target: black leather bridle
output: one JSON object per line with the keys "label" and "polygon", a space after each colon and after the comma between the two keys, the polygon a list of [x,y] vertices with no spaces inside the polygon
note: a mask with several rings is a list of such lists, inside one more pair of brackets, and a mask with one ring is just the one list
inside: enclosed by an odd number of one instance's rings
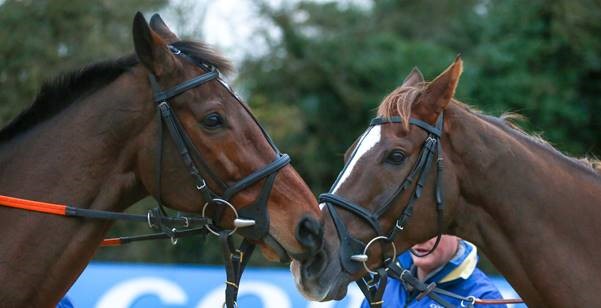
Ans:
{"label": "black leather bridle", "polygon": [[[443,211],[444,207],[442,185],[442,147],[440,142],[443,126],[443,115],[441,114],[438,119],[435,126],[414,118],[410,119],[409,123],[426,131],[428,135],[422,147],[417,160],[408,175],[387,200],[372,213],[363,207],[336,194],[332,191],[337,184],[348,165],[343,168],[329,193],[319,195],[319,202],[325,204],[335,226],[340,242],[340,262],[344,271],[352,275],[364,269],[369,273],[356,282],[370,303],[370,307],[381,307],[383,303],[382,296],[386,285],[388,269],[394,264],[397,252],[394,241],[399,232],[404,230],[412,214],[416,200],[421,196],[429,170],[436,160],[436,170],[435,195],[437,215],[438,233],[435,244],[431,250],[421,256],[426,256],[436,249],[443,232]],[[376,235],[367,244],[352,236],[349,232],[344,222],[337,211],[336,206],[350,212],[364,221],[373,229]],[[396,219],[395,226],[386,234],[382,228],[379,221],[382,216],[387,213],[403,192],[413,186],[414,186],[406,206],[400,216]],[[370,269],[367,264],[369,247],[378,240],[391,245],[393,252],[392,256],[386,259],[382,253],[383,266],[374,270]],[[402,119],[398,116],[388,118],[376,118],[371,121],[368,130],[359,141],[348,161],[351,161],[364,138],[374,126],[402,123]]]}
{"label": "black leather bridle", "polygon": [[[160,207],[154,213],[158,216],[166,216],[167,214],[163,207],[161,197],[161,170],[163,151],[163,125],[165,125],[180,154],[183,161],[195,184],[196,188],[202,195],[202,216],[205,217],[207,207],[214,207],[215,217],[211,217],[213,223],[218,222],[226,209],[234,212],[234,230],[226,230],[210,224],[205,225],[208,231],[220,237],[222,243],[227,276],[226,287],[226,300],[223,306],[230,308],[237,307],[236,299],[238,290],[238,286],[242,273],[255,247],[251,241],[263,241],[275,250],[283,262],[289,258],[285,250],[269,233],[269,217],[267,209],[267,202],[278,171],[290,163],[290,157],[280,152],[270,137],[248,109],[233,92],[219,77],[219,73],[215,67],[201,62],[189,56],[176,47],[177,43],[168,46],[174,55],[181,57],[203,69],[205,73],[162,91],[153,73],[149,75],[149,80],[154,93],[153,100],[159,111],[159,142],[157,160],[157,199]],[[276,153],[276,158],[270,163],[235,183],[229,186],[213,173],[185,131],[169,103],[169,100],[191,89],[202,85],[215,79],[230,92],[247,112],[261,130],[263,135]],[[236,194],[263,179],[265,180],[258,196],[253,203],[240,209],[236,209],[230,202]],[[235,250],[230,236],[236,232],[245,237],[240,247]],[[205,178],[211,178],[211,183],[215,183],[223,193],[219,194],[209,187]],[[157,228],[167,234],[177,231],[161,223]]]}

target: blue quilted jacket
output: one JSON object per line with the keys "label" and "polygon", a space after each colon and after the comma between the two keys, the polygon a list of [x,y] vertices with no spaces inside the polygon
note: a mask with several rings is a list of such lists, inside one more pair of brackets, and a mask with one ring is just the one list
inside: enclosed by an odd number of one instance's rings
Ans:
{"label": "blue quilted jacket", "polygon": [[[458,251],[456,254],[447,264],[428,275],[426,283],[436,282],[438,287],[447,291],[455,293],[462,296],[474,296],[478,298],[491,299],[502,299],[501,294],[486,275],[476,267],[478,261],[477,250],[475,246],[467,241],[461,240]],[[412,308],[423,307],[434,308],[443,307],[429,297],[416,301],[417,292],[407,291],[401,281],[389,277],[388,282],[383,297],[384,303],[382,308],[407,307]],[[415,268],[410,253],[407,251],[399,256],[398,260],[404,268],[410,268],[415,276]],[[442,295],[441,297],[451,304],[460,307],[461,301]],[[475,305],[475,307],[498,308],[505,308],[507,305]],[[368,302],[364,300],[360,308],[369,308]]]}

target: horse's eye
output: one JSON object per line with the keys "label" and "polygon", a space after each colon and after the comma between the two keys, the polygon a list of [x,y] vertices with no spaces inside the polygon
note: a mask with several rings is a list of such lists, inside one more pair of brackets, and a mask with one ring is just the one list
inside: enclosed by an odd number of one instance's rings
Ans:
{"label": "horse's eye", "polygon": [[388,155],[386,159],[386,162],[397,165],[399,165],[403,163],[406,157],[404,153],[400,150],[392,150]]}
{"label": "horse's eye", "polygon": [[205,128],[212,129],[218,128],[224,125],[224,121],[221,115],[217,113],[212,113],[208,115],[201,121],[201,123]]}

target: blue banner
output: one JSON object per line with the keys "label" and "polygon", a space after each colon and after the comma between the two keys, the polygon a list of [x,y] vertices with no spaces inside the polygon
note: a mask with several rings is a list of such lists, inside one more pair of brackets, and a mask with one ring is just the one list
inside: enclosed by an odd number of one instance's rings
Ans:
{"label": "blue banner", "polygon": [[[150,308],[154,307],[175,308],[191,307],[196,308],[217,308],[223,306],[225,273],[222,267],[206,266],[161,265],[135,264],[91,263],[86,269],[67,294],[76,308],[86,307],[105,308]],[[244,273],[239,292],[239,307],[244,308],[358,308],[364,297],[354,284],[350,286],[346,298],[338,302],[315,303],[305,300],[296,289],[291,273],[285,269],[248,268]],[[516,294],[503,278],[495,278],[494,281],[505,298],[516,298]]]}

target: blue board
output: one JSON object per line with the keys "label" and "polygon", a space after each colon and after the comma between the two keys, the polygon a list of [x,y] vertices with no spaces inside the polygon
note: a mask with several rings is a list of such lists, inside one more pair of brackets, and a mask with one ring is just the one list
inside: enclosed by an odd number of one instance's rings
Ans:
{"label": "blue board", "polygon": [[[154,307],[177,308],[189,307],[198,308],[213,308],[222,307],[225,276],[223,268],[210,266],[155,265],[137,264],[91,263],[69,291],[67,295],[76,308],[88,307],[103,308],[150,308]],[[248,268],[245,272],[241,283],[239,295],[239,307],[244,308],[357,308],[364,297],[354,284],[349,287],[347,298],[338,302],[316,303],[305,300],[296,289],[290,271],[282,269]],[[495,277],[494,281],[506,298],[518,297],[504,279]]]}

